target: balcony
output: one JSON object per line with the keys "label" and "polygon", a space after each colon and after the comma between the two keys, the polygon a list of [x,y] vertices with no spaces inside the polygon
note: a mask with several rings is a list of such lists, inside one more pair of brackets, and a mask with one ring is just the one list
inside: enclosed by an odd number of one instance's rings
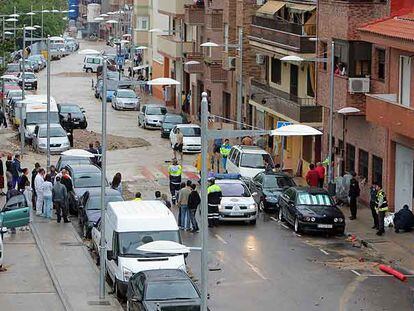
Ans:
{"label": "balcony", "polygon": [[185,61],[186,63],[190,61],[196,61],[200,64],[185,64],[184,67],[184,71],[190,74],[199,73],[203,73],[204,71],[204,67],[203,54],[195,52],[189,52],[191,53],[187,53]]}
{"label": "balcony", "polygon": [[315,53],[315,42],[308,40],[316,35],[316,25],[310,24],[305,25],[283,22],[258,16],[254,16],[252,22],[250,40],[261,44],[293,51],[297,53]]}
{"label": "balcony", "polygon": [[216,30],[222,30],[224,26],[223,21],[223,14],[222,10],[211,10],[205,15],[206,17],[205,24],[207,29]]}
{"label": "balcony", "polygon": [[185,7],[185,14],[184,21],[187,25],[194,26],[204,25],[204,18],[205,14],[204,13],[205,11],[204,6],[202,6],[190,5]]}
{"label": "balcony", "polygon": [[220,63],[216,63],[212,64],[206,64],[205,69],[206,79],[211,81],[213,83],[223,83],[227,82],[228,77],[227,76],[227,72],[222,68],[222,64]]}
{"label": "balcony", "polygon": [[286,93],[254,80],[251,81],[251,99],[264,107],[274,111],[300,123],[322,123],[322,107],[315,104],[314,98],[301,98],[288,93]]}
{"label": "balcony", "polygon": [[[183,52],[183,54],[191,52],[192,50],[193,43],[191,42],[185,42],[181,43],[175,36],[169,35],[163,35],[158,37],[158,52],[164,56],[174,59],[178,59],[182,57],[182,54]],[[181,54],[181,44],[183,49]]]}
{"label": "balcony", "polygon": [[367,94],[366,99],[366,119],[370,122],[387,128],[392,131],[414,139],[414,133],[412,125],[414,124],[414,110],[412,107],[408,107],[398,103],[396,94]]}
{"label": "balcony", "polygon": [[164,1],[159,1],[158,6],[158,12],[161,14],[172,16],[183,16],[185,12],[184,10],[184,6],[193,4],[193,0],[162,0]]}

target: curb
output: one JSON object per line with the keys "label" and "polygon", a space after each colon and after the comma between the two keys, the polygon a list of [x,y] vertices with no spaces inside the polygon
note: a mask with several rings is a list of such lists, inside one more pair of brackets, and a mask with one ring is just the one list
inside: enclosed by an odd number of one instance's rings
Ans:
{"label": "curb", "polygon": [[52,280],[52,282],[61,301],[65,310],[68,311],[74,311],[71,305],[68,301],[67,298],[64,293],[53,269],[50,261],[43,247],[43,244],[41,240],[33,222],[30,223],[30,228],[34,237],[37,246],[44,262],[47,270]]}

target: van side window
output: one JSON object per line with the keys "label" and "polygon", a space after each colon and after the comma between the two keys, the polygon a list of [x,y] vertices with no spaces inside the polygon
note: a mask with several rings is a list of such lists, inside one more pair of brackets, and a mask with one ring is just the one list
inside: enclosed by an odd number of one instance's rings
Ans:
{"label": "van side window", "polygon": [[100,64],[100,59],[99,58],[95,58],[94,61],[95,64]]}
{"label": "van side window", "polygon": [[237,151],[235,159],[235,162],[234,162],[237,167],[238,167],[240,163],[241,153],[242,152]]}
{"label": "van side window", "polygon": [[229,154],[228,158],[231,162],[232,160],[232,158],[234,154],[235,149],[233,148],[232,148]]}
{"label": "van side window", "polygon": [[88,58],[87,61],[87,63],[92,63],[93,64],[94,63],[94,59],[90,58]]}
{"label": "van side window", "polygon": [[115,258],[117,258],[119,253],[118,233],[114,231],[113,234],[112,246],[113,256]]}

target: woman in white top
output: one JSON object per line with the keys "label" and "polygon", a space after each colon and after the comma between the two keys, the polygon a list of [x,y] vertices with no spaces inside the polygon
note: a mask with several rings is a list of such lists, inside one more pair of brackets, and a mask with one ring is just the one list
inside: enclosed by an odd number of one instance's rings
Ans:
{"label": "woman in white top", "polygon": [[42,188],[44,207],[44,217],[51,219],[52,213],[52,193],[53,185],[51,181],[51,177],[50,174],[47,174],[44,183],[42,184]]}

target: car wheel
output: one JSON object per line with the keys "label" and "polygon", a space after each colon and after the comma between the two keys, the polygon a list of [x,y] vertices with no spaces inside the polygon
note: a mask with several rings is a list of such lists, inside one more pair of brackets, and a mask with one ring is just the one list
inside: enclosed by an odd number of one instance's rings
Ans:
{"label": "car wheel", "polygon": [[284,222],[283,211],[283,209],[281,208],[279,208],[278,216],[278,220],[281,222]]}
{"label": "car wheel", "polygon": [[90,68],[86,68],[86,72],[89,73],[93,72],[92,71],[92,69]]}
{"label": "car wheel", "polygon": [[146,122],[144,120],[143,127],[145,129],[147,129]]}
{"label": "car wheel", "polygon": [[86,121],[82,126],[81,129],[86,129],[88,124],[87,123]]}
{"label": "car wheel", "polygon": [[298,218],[296,216],[294,223],[294,229],[295,233],[300,233],[301,231],[301,229]]}

